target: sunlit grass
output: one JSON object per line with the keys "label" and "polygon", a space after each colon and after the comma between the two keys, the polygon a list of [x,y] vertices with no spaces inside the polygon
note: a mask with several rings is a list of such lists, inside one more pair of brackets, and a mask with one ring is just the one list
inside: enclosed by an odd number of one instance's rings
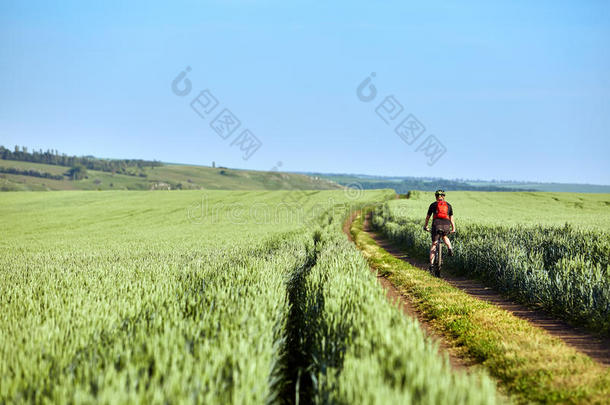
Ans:
{"label": "sunlit grass", "polygon": [[606,368],[566,345],[558,339],[501,309],[472,297],[424,271],[394,257],[378,246],[374,240],[362,230],[363,223],[361,215],[352,225],[352,236],[372,267],[384,273],[394,285],[412,300],[432,325],[447,337],[452,344],[489,371],[501,382],[502,387],[519,402],[564,403],[604,403],[610,394],[610,371]]}

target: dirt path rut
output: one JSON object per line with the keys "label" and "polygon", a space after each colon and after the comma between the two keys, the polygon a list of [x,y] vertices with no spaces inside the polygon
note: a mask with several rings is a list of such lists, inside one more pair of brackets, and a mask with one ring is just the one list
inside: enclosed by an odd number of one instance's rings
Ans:
{"label": "dirt path rut", "polygon": [[[418,311],[412,303],[386,278],[376,273],[374,269],[370,268],[371,271],[376,274],[377,280],[385,290],[388,300],[398,306],[406,316],[417,320],[427,336],[438,343],[440,349],[448,354],[449,360],[453,368],[467,371],[467,369],[475,363],[456,354],[456,350],[445,340],[443,336],[435,331],[424,317],[422,313]],[[343,231],[352,243],[353,239],[350,230],[353,221],[360,212],[353,212],[343,226]]]}
{"label": "dirt path rut", "polygon": [[[511,301],[493,289],[476,280],[452,275],[443,271],[442,278],[450,284],[474,297],[491,303],[510,312],[516,316],[526,320],[532,324],[547,331],[551,335],[560,339],[568,345],[585,354],[604,365],[610,365],[610,338],[600,338],[580,328],[574,327],[558,319],[541,310],[531,308]],[[364,229],[381,247],[394,256],[424,270],[427,269],[427,263],[411,258],[403,251],[371,228],[369,218],[365,218]],[[349,219],[350,226],[355,216]],[[351,240],[348,226],[347,233]],[[382,278],[388,283],[388,279]],[[401,300],[407,300],[403,296]],[[398,291],[394,288],[399,295]]]}

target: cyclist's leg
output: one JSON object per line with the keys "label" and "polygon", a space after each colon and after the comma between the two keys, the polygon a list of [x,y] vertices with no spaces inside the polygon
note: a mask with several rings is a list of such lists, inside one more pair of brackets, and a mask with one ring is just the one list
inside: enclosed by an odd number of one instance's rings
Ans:
{"label": "cyclist's leg", "polygon": [[448,237],[449,234],[451,230],[450,225],[446,225],[443,229],[443,233],[442,235],[443,241],[447,247],[449,255],[449,256],[453,256],[453,252],[451,242]]}
{"label": "cyclist's leg", "polygon": [[453,249],[452,248],[451,243],[448,237],[449,236],[445,234],[444,236],[443,234],[443,240],[449,250]]}
{"label": "cyclist's leg", "polygon": [[434,263],[435,257],[436,255],[437,239],[437,234],[435,229],[433,225],[431,232],[431,234],[432,244],[430,250],[430,254],[429,258],[431,267]]}
{"label": "cyclist's leg", "polygon": [[438,246],[437,257],[435,265],[434,274],[436,277],[440,277],[441,268],[442,264],[442,249],[441,240],[440,236],[443,236],[439,234],[439,238],[437,244]]}

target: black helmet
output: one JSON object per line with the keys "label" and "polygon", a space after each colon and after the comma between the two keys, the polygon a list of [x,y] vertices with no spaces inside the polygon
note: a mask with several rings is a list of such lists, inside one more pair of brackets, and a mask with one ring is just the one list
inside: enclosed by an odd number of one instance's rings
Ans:
{"label": "black helmet", "polygon": [[437,191],[436,189],[435,196],[440,196],[438,195],[445,196],[445,191],[442,189],[438,189]]}

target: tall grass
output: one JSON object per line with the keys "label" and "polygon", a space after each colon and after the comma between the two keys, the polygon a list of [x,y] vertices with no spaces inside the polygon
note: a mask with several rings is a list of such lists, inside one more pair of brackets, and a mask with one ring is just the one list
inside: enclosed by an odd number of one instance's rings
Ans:
{"label": "tall grass", "polygon": [[[341,235],[340,224],[346,213],[340,193],[322,192],[306,203],[309,208],[332,197],[338,204],[307,224],[290,222],[260,224],[257,217],[248,222],[190,223],[186,211],[200,193],[70,193],[16,193],[0,202],[0,212],[6,224],[0,249],[0,403],[237,403],[350,402],[493,403],[496,399],[494,386],[486,376],[455,374],[415,322],[404,318],[397,308],[390,306],[357,250]],[[286,192],[209,192],[210,202],[221,201],[225,210],[235,209],[229,202],[248,204],[282,201]],[[371,193],[362,197],[360,204],[386,197],[386,193]]]}
{"label": "tall grass", "polygon": [[[562,317],[606,335],[610,334],[610,236],[607,232],[576,228],[568,224],[561,226],[516,224],[512,225],[491,225],[463,221],[458,223],[458,231],[451,237],[456,256],[447,259],[448,265],[460,272],[485,279],[501,290],[529,304],[540,305]],[[372,223],[391,239],[425,255],[430,247],[430,235],[422,230],[422,213],[409,210],[409,205],[396,206],[389,203],[375,210]]]}
{"label": "tall grass", "polygon": [[370,271],[367,262],[355,248],[339,231],[340,217],[336,216],[328,221],[330,225],[319,230],[317,260],[304,282],[304,331],[310,358],[309,374],[312,381],[312,392],[316,403],[356,403],[379,404],[393,403],[452,404],[491,404],[497,402],[494,384],[486,375],[457,373],[452,370],[445,355],[439,355],[436,344],[426,339],[417,322],[404,316],[396,307],[388,305],[385,294]]}

